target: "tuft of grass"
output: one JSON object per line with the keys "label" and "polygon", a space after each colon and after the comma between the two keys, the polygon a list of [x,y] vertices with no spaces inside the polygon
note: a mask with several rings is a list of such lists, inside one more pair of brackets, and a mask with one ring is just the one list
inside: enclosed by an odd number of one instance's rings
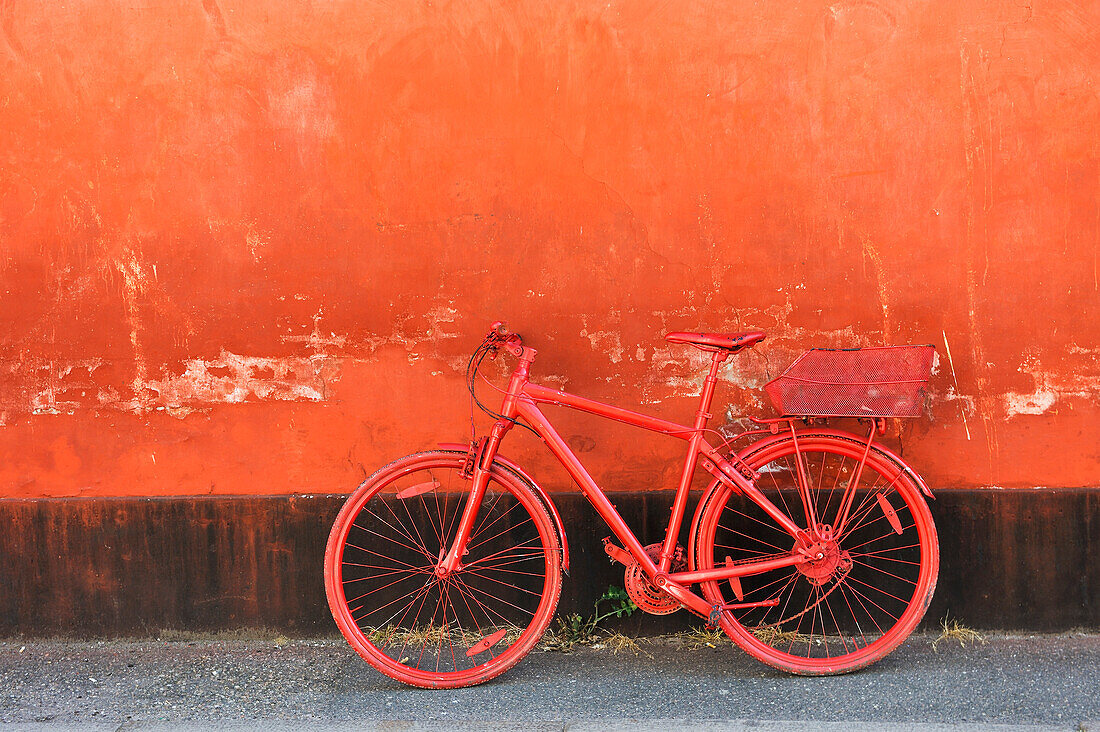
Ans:
{"label": "tuft of grass", "polygon": [[172,642],[223,642],[246,641],[272,641],[278,643],[279,639],[287,640],[281,631],[268,628],[253,628],[245,627],[215,631],[196,631],[181,629],[165,628],[156,630],[152,637],[159,641]]}
{"label": "tuft of grass", "polygon": [[[431,625],[411,628],[401,628],[390,625],[383,628],[374,628],[368,635],[370,642],[380,647],[384,644],[388,647],[401,646],[416,647],[439,645],[446,643],[467,647],[471,647],[481,640],[482,636],[475,631],[448,624],[435,626]],[[522,634],[522,628],[509,628],[503,639],[499,643],[512,643]]]}
{"label": "tuft of grass", "polygon": [[564,652],[570,652],[578,645],[592,645],[598,641],[594,616],[586,620],[578,614],[574,613],[566,617],[557,619],[557,625],[552,627],[548,628],[538,646],[541,650]]}
{"label": "tuft of grass", "polygon": [[950,620],[945,617],[941,622],[941,634],[933,641],[932,646],[934,652],[938,652],[937,645],[942,641],[953,641],[958,642],[961,647],[965,648],[967,643],[986,643],[986,639],[984,635],[977,631],[963,625],[956,620]]}
{"label": "tuft of grass", "polygon": [[794,631],[781,631],[777,626],[759,626],[751,629],[752,634],[759,640],[767,645],[775,647],[781,645],[792,646],[796,644],[806,644],[810,642],[810,638]]}
{"label": "tuft of grass", "polygon": [[708,628],[704,626],[696,626],[675,636],[684,647],[690,650],[695,650],[703,647],[714,648],[731,642],[724,632],[719,628]]}
{"label": "tuft of grass", "polygon": [[600,645],[609,648],[615,655],[627,651],[631,651],[635,656],[642,654],[653,660],[653,656],[639,645],[635,639],[618,632],[613,632],[601,641]]}

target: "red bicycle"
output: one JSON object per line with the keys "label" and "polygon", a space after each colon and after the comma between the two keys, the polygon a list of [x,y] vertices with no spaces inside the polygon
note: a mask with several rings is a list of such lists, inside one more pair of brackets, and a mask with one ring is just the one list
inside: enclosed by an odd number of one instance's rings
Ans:
{"label": "red bicycle", "polygon": [[[754,420],[758,427],[729,438],[707,428],[719,367],[730,355],[762,341],[764,333],[671,333],[666,340],[699,348],[713,356],[693,424],[686,426],[531,383],[528,375],[537,352],[497,322],[468,362],[467,383],[475,402],[496,418],[490,434],[468,445],[452,444],[399,459],[370,476],[347,500],[332,528],[325,556],[325,584],[331,611],[344,637],[369,664],[396,680],[422,687],[458,687],[485,682],[512,667],[539,642],[556,608],[569,555],[563,523],[548,494],[518,465],[497,453],[502,440],[516,424],[531,430],[545,442],[622,544],[604,539],[607,555],[625,565],[625,587],[643,611],[661,615],[685,608],[709,620],[756,659],[789,672],[816,675],[850,672],[877,661],[904,641],[920,621],[933,595],[938,569],[938,541],[933,521],[922,494],[932,497],[922,478],[896,454],[874,440],[888,418],[919,415],[934,349],[930,346],[808,351],[766,387],[782,417]],[[644,547],[539,408],[543,404],[564,406],[685,440],[687,452],[663,542]],[[474,387],[482,361],[500,350],[518,358],[498,413],[478,402]],[[691,520],[687,550],[677,543],[697,467],[713,476]],[[828,418],[857,417],[868,426],[865,436],[828,427]],[[737,451],[731,443],[746,437],[759,438]]]}

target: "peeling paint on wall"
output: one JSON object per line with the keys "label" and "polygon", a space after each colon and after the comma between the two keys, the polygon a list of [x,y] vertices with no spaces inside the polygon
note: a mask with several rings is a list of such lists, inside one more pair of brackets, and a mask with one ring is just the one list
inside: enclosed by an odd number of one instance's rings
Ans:
{"label": "peeling paint on wall", "polygon": [[184,361],[185,371],[179,375],[167,375],[159,379],[148,379],[141,384],[141,407],[150,405],[172,409],[222,403],[230,404],[253,400],[276,401],[321,401],[325,399],[326,376],[330,379],[334,377],[336,366],[324,358],[288,358],[250,357],[223,351],[217,358],[205,360],[197,359]]}
{"label": "peeling paint on wall", "polygon": [[[192,411],[218,404],[234,404],[249,401],[324,401],[328,385],[339,378],[340,363],[327,358],[281,358],[244,356],[224,351],[215,359],[188,359],[176,368],[160,367],[160,376],[133,379],[131,396],[126,396],[117,387],[103,381],[99,372],[113,370],[115,365],[99,359],[63,364],[43,364],[33,368],[33,380],[28,383],[22,376],[28,369],[29,363],[8,362],[3,366],[6,388],[0,412],[4,420],[23,414],[48,415],[75,414],[81,410],[107,409],[142,413],[154,410],[166,410],[174,416],[185,416]],[[22,395],[12,386],[22,382]]]}
{"label": "peeling paint on wall", "polygon": [[[1029,393],[1007,392],[1002,396],[1006,419],[1024,415],[1040,415],[1048,413],[1060,402],[1070,399],[1084,400],[1093,404],[1100,404],[1100,369],[1093,360],[1091,368],[1084,364],[1082,369],[1085,373],[1063,373],[1051,372],[1043,369],[1038,357],[1033,353],[1028,353],[1017,371],[1031,376],[1036,388]],[[1082,349],[1076,346],[1068,350],[1072,353],[1088,352],[1093,349]]]}

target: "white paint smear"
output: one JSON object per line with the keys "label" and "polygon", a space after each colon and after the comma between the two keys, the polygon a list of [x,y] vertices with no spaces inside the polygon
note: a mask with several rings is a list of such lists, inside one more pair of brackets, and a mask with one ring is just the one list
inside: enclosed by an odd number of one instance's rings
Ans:
{"label": "white paint smear", "polygon": [[145,380],[139,386],[156,394],[146,396],[157,405],[170,408],[207,403],[238,403],[251,400],[300,401],[320,401],[324,399],[323,359],[299,358],[279,358],[244,356],[223,350],[217,359],[192,359],[184,362],[186,369],[183,374]]}
{"label": "white paint smear", "polygon": [[1058,374],[1044,371],[1036,354],[1026,353],[1023,361],[1017,371],[1031,375],[1035,384],[1035,389],[1030,393],[1010,392],[1003,394],[1003,404],[1007,418],[1023,415],[1041,415],[1053,408],[1058,402],[1067,398],[1077,398],[1100,402],[1100,376],[1080,373]]}

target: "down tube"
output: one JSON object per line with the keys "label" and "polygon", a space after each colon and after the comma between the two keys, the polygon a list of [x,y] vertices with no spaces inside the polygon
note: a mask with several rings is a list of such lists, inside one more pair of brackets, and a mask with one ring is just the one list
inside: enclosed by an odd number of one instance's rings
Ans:
{"label": "down tube", "polygon": [[533,403],[524,398],[517,401],[517,413],[531,424],[572,477],[615,535],[634,558],[651,575],[657,572],[656,566],[646,553],[640,543],[603,492],[599,488],[575,455],[541,412]]}

